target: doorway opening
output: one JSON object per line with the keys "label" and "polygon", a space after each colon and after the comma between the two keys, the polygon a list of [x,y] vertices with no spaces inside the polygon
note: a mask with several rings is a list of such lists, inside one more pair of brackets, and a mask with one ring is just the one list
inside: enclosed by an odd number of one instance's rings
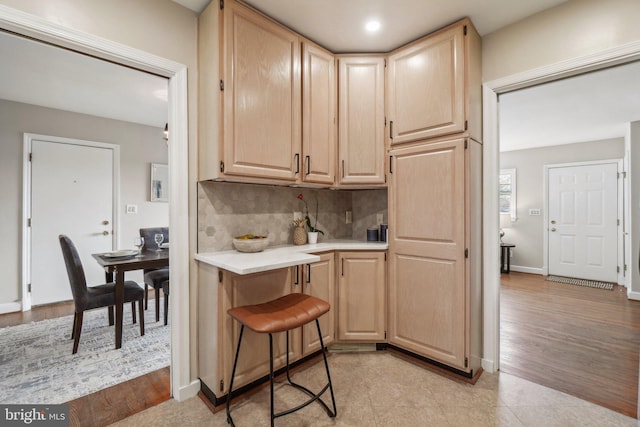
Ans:
{"label": "doorway opening", "polygon": [[191,381],[189,364],[191,351],[188,308],[189,302],[189,220],[186,214],[189,210],[188,159],[187,69],[185,65],[86,33],[79,32],[35,16],[25,14],[9,8],[0,8],[0,29],[82,53],[131,68],[155,74],[169,79],[168,112],[168,123],[171,131],[168,143],[169,151],[170,178],[169,182],[171,197],[169,204],[169,224],[175,236],[172,240],[172,254],[170,280],[178,285],[172,287],[171,310],[172,315],[171,330],[171,393],[174,398],[181,400],[196,395],[198,388],[197,381]]}

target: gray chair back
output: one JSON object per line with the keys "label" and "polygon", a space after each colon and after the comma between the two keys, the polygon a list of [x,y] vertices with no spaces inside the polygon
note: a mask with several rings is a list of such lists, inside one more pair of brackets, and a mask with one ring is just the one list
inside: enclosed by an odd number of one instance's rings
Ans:
{"label": "gray chair back", "polygon": [[143,228],[139,229],[140,236],[144,238],[144,246],[142,250],[151,251],[158,249],[154,240],[154,235],[160,233],[164,235],[163,243],[169,243],[169,231],[168,227],[155,227],[153,228]]}
{"label": "gray chair back", "polygon": [[67,272],[76,308],[76,311],[84,311],[88,301],[87,285],[84,270],[79,255],[75,246],[69,237],[65,235],[59,235],[59,239]]}

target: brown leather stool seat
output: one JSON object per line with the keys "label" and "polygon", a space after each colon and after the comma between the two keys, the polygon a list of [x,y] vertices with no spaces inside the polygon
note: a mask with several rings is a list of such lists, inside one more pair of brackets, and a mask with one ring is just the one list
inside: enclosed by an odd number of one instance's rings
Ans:
{"label": "brown leather stool seat", "polygon": [[[270,357],[270,403],[271,425],[273,427],[275,418],[292,413],[315,401],[323,406],[330,417],[335,417],[337,412],[330,374],[318,318],[330,310],[330,303],[306,294],[293,293],[265,303],[232,308],[228,310],[228,314],[240,323],[241,327],[231,377],[226,407],[227,421],[230,425],[235,426],[230,414],[230,404],[232,396],[233,384],[244,328],[246,327],[257,333],[265,333],[269,335]],[[289,336],[288,331],[302,326],[315,320],[319,336],[328,382],[320,392],[315,394],[306,388],[291,381],[289,370]],[[278,413],[274,413],[273,368],[273,344],[272,333],[286,332],[286,376],[290,385],[308,394],[311,398],[299,406]],[[333,412],[320,397],[328,388],[330,390],[333,407]]]}
{"label": "brown leather stool seat", "polygon": [[245,306],[233,308],[228,310],[228,314],[242,324],[252,330],[259,333],[273,333],[282,332],[294,329],[313,321],[330,310],[330,304],[320,299],[304,294],[295,293],[287,295],[272,301],[262,304]]}

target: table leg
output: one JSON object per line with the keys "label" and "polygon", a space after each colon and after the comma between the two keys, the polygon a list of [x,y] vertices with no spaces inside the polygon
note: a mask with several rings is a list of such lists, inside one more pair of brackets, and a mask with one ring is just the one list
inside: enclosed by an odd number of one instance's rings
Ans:
{"label": "table leg", "polygon": [[117,349],[121,348],[122,340],[123,316],[124,290],[124,271],[116,270],[115,295],[115,348]]}
{"label": "table leg", "polygon": [[506,272],[508,274],[510,274],[510,262],[511,252],[511,248],[505,248],[507,249],[506,252],[507,263]]}
{"label": "table leg", "polygon": [[504,273],[505,271],[505,267],[504,269],[505,263],[505,247],[501,247],[501,265],[500,269],[501,273]]}

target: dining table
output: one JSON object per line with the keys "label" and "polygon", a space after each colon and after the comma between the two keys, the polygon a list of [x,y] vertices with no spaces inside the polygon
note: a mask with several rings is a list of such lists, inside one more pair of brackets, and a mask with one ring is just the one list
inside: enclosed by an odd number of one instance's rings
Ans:
{"label": "dining table", "polygon": [[146,250],[137,255],[114,257],[111,252],[100,253],[92,254],[93,257],[104,270],[107,283],[113,283],[115,274],[115,349],[121,348],[122,340],[124,292],[125,272],[144,269],[155,269],[169,266],[169,248],[158,250]]}

